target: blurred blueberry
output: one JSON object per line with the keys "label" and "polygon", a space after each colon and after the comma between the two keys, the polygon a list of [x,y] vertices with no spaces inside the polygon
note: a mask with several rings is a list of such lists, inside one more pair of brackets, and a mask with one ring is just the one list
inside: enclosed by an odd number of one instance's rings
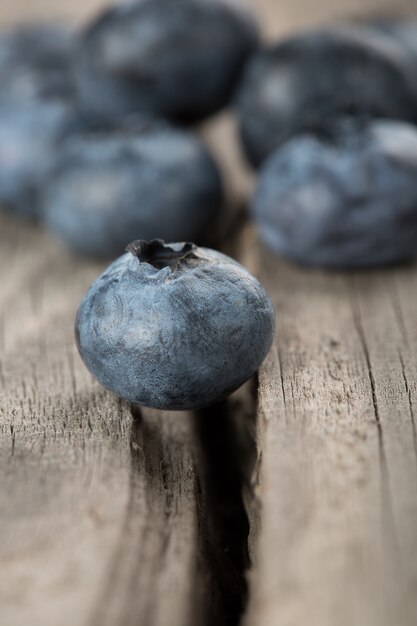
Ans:
{"label": "blurred blueberry", "polygon": [[356,23],[356,27],[361,27],[364,31],[364,36],[372,37],[376,34],[380,37],[382,36],[386,38],[387,44],[401,49],[404,56],[404,65],[417,94],[417,19],[410,17],[404,17],[392,15],[382,15],[375,17],[367,18]]}
{"label": "blurred blueberry", "polygon": [[35,101],[25,104],[0,103],[0,206],[23,216],[36,217],[38,212],[39,190],[55,162],[59,143],[79,125],[79,119],[71,104],[64,101],[53,100]]}
{"label": "blurred blueberry", "polygon": [[278,44],[255,55],[249,63],[236,99],[236,104],[242,142],[250,162],[256,166],[277,146],[303,130],[316,129],[338,116],[346,114],[365,118],[378,117],[412,121],[417,120],[417,91],[411,78],[404,48],[391,39],[370,30],[346,26],[302,34]]}
{"label": "blurred blueberry", "polygon": [[34,217],[38,210],[38,192],[55,161],[57,147],[61,140],[81,124],[80,116],[76,113],[74,101],[75,92],[72,71],[74,39],[68,31],[61,27],[49,24],[23,25],[0,34],[0,206],[21,215]]}
{"label": "blurred blueberry", "polygon": [[60,25],[46,24],[38,24],[24,25],[11,30],[3,31],[0,35],[0,101],[5,99],[20,103],[27,103],[31,100],[52,97],[67,98],[74,94],[74,84],[72,72],[73,56],[75,45],[75,39],[69,31]]}
{"label": "blurred blueberry", "polygon": [[368,267],[400,262],[417,256],[417,128],[407,123],[383,120],[362,124],[355,120],[344,120],[326,136],[300,135],[274,151],[262,166],[253,202],[253,215],[262,238],[271,250],[298,263],[333,268]]}
{"label": "blurred blueberry", "polygon": [[109,9],[93,22],[83,35],[77,62],[77,80],[80,98],[87,110],[95,114],[112,117],[138,112],[144,112],[184,122],[197,120],[216,112],[228,102],[245,61],[257,46],[258,38],[256,26],[249,16],[221,0],[143,0],[139,2],[126,4]]}
{"label": "blurred blueberry", "polygon": [[248,271],[228,257],[212,250],[182,243],[168,244],[158,241],[133,243],[128,252],[115,261],[92,285],[81,303],[76,320],[76,337],[81,356],[87,367],[102,385],[120,397],[133,403],[167,410],[184,410],[204,407],[220,400],[236,389],[254,374],[268,352],[274,332],[274,312],[270,299],[262,286]]}
{"label": "blurred blueberry", "polygon": [[100,257],[111,257],[121,253],[132,238],[201,239],[211,225],[222,205],[222,184],[218,168],[205,146],[192,134],[157,122],[143,123],[125,123],[124,128],[102,132],[83,133],[72,137],[65,143],[56,167],[45,190],[42,212],[45,226],[75,251],[85,255]]}
{"label": "blurred blueberry", "polygon": [[[396,42],[405,47],[406,51],[411,55],[415,62],[417,61],[417,19],[412,17],[398,16],[381,16],[378,18],[373,18],[362,23],[365,26],[393,38]],[[417,74],[417,67],[415,71]]]}

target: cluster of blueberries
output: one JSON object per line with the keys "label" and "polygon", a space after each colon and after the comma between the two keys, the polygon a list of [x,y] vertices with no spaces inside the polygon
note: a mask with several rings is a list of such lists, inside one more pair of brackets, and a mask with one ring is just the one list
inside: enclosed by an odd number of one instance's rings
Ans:
{"label": "cluster of blueberries", "polygon": [[242,140],[251,163],[260,168],[258,182],[252,203],[253,216],[263,240],[275,252],[301,264],[334,268],[372,267],[405,261],[417,256],[417,22],[389,18],[341,25],[302,34],[255,54],[250,61],[238,94],[237,104]]}
{"label": "cluster of blueberries", "polygon": [[334,26],[296,36],[271,47],[262,47],[255,21],[229,0],[139,0],[108,9],[76,36],[54,27],[28,27],[0,37],[0,204],[19,214],[37,218],[75,251],[100,258],[119,255],[130,240],[138,238],[93,284],[81,303],[76,320],[76,341],[85,364],[101,384],[129,402],[164,409],[193,409],[213,404],[238,387],[254,373],[270,349],[274,330],[274,308],[262,285],[240,265],[221,253],[189,243],[163,243],[167,241],[202,241],[220,211],[223,199],[222,176],[210,152],[188,127],[233,102],[243,149],[259,176],[250,209],[263,241],[275,252],[302,264],[337,268],[366,267],[398,262],[417,256],[417,24],[399,19],[382,19]]}
{"label": "cluster of blueberries", "polygon": [[210,152],[188,128],[232,102],[237,116],[241,142],[250,163],[259,170],[258,182],[250,207],[263,241],[275,252],[303,264],[345,268],[398,262],[416,256],[417,231],[417,23],[406,19],[377,19],[339,25],[303,33],[268,47],[262,47],[255,19],[229,0],[138,0],[106,10],[78,34],[50,26],[29,26],[0,36],[0,205],[26,216],[38,217],[49,229],[80,254],[102,257],[116,256],[132,238],[202,241],[220,213],[224,197],[221,173]]}
{"label": "cluster of blueberries", "polygon": [[133,238],[150,239],[159,237],[169,241],[200,240],[213,227],[223,203],[223,186],[219,168],[209,151],[189,127],[224,107],[232,97],[246,60],[259,45],[256,23],[245,12],[219,0],[142,0],[108,9],[79,33],[69,33],[55,26],[41,25],[23,27],[0,37],[0,204],[21,215],[37,218],[72,249],[80,254],[108,258],[121,253]]}

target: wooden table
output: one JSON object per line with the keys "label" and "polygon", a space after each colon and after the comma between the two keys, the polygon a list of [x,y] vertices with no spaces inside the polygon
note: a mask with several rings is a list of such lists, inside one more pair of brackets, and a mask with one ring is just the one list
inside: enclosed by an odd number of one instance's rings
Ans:
{"label": "wooden table", "polygon": [[[265,282],[277,307],[276,344],[259,374],[259,387],[249,385],[235,395],[227,407],[197,415],[143,411],[140,415],[99,387],[81,364],[73,340],[73,321],[78,302],[102,266],[76,259],[39,229],[0,215],[0,620],[1,626],[232,626],[240,621],[246,626],[412,626],[417,623],[417,272],[415,267],[349,274],[303,271],[276,259],[262,249],[250,227],[237,234],[229,246]],[[344,6],[325,0],[319,2],[259,0],[256,4],[270,36],[343,14]],[[203,130],[224,163],[234,195],[247,193],[251,178],[239,162],[231,120],[224,114]],[[60,3],[50,0],[5,0],[0,7],[0,22],[7,23],[25,17],[57,14],[82,19],[101,3],[94,0]],[[348,3],[353,11],[363,10],[362,0]]]}

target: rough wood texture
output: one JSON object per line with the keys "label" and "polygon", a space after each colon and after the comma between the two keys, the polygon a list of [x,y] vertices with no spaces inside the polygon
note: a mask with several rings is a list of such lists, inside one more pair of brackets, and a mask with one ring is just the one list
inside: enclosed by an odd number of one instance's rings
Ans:
{"label": "rough wood texture", "polygon": [[413,626],[417,616],[417,451],[415,421],[417,356],[417,271],[415,267],[342,275],[302,270],[278,261],[259,248],[252,233],[247,236],[246,260],[262,278],[273,297],[278,314],[275,346],[260,372],[257,442],[258,460],[254,481],[263,528],[252,536],[255,565],[250,574],[250,601],[245,626],[289,626],[307,623],[311,626]]}

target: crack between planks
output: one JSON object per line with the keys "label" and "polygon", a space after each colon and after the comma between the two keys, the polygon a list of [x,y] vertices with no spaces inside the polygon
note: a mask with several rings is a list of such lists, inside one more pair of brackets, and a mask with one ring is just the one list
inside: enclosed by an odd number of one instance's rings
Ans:
{"label": "crack between planks", "polygon": [[[250,565],[248,544],[249,522],[243,494],[248,485],[254,461],[255,443],[248,413],[246,394],[244,403],[232,398],[210,408],[191,414],[195,437],[193,452],[195,457],[197,486],[195,496],[197,522],[196,557],[196,577],[190,582],[193,589],[190,598],[198,597],[202,604],[198,616],[192,614],[195,607],[190,602],[190,623],[194,626],[238,626],[246,606],[248,592],[246,573]],[[167,518],[162,524],[169,527],[170,505],[170,489],[166,453],[158,439],[158,424],[150,433],[144,424],[139,408],[131,407],[133,420],[130,440],[131,460],[128,501],[118,540],[98,599],[89,622],[90,626],[113,626],[115,615],[119,626],[136,626],[134,606],[136,597],[147,590],[140,590],[142,580],[144,543],[152,540],[155,525],[161,526],[161,516]],[[157,506],[152,497],[153,474],[156,470],[157,463],[162,487],[166,500],[166,507]],[[163,568],[170,538],[168,531],[161,539],[158,554],[158,562]],[[155,606],[142,604],[141,617],[148,626],[154,623]],[[161,570],[155,565],[145,575],[151,585],[157,585]],[[144,489],[149,510],[144,521],[138,509]],[[205,583],[201,593],[201,574]]]}
{"label": "crack between planks", "polygon": [[194,422],[197,441],[197,460],[200,485],[198,504],[202,554],[209,576],[209,585],[204,626],[239,626],[248,602],[248,587],[246,575],[250,566],[249,545],[250,523],[244,496],[245,491],[252,498],[251,476],[256,457],[256,446],[252,428],[256,413],[254,398],[250,398],[249,387],[246,386],[245,401],[236,400],[233,396],[227,400],[196,413]]}

